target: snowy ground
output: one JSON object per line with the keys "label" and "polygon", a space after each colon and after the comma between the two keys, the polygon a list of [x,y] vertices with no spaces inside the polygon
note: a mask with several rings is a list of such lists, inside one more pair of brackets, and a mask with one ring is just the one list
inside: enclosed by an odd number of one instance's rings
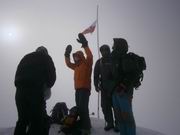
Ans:
{"label": "snowy ground", "polygon": [[[92,125],[92,129],[91,131],[92,135],[119,135],[119,133],[116,133],[112,130],[111,130],[107,132],[105,132],[103,128],[104,126],[104,120],[93,118],[91,118]],[[144,128],[140,127],[137,127],[137,135],[165,135],[159,132]],[[11,128],[0,128],[0,135],[13,135],[14,128],[13,127]],[[60,133],[58,134],[59,129],[59,125],[54,124],[54,125],[51,126],[50,133],[49,135],[59,135],[63,135],[63,133]]]}

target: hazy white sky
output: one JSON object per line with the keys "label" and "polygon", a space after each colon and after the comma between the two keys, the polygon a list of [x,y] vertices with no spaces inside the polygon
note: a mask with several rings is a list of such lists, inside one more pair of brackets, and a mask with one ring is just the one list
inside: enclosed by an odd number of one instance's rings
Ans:
{"label": "hazy white sky", "polygon": [[[76,41],[77,34],[94,22],[96,18],[96,6],[99,5],[99,35],[100,45],[105,44],[112,46],[113,41],[112,38],[117,37],[122,37],[127,39],[131,51],[138,53],[146,58],[147,66],[143,83],[139,90],[134,92],[134,100],[133,105],[134,113],[137,125],[159,131],[168,135],[178,135],[180,132],[179,124],[180,126],[180,110],[179,106],[180,102],[180,87],[179,83],[180,73],[180,57],[179,52],[180,48],[179,44],[180,34],[180,18],[179,14],[180,10],[180,1],[176,0],[100,0],[14,0],[0,0],[0,61],[1,65],[0,76],[0,127],[9,127],[14,126],[17,119],[17,114],[14,97],[15,96],[14,77],[17,65],[22,57],[26,54],[35,50],[38,46],[43,45],[47,47],[55,63],[57,74],[57,80],[52,90],[52,97],[47,103],[47,107],[48,113],[52,108],[56,102],[65,101],[70,108],[75,104],[74,99],[73,76],[73,72],[65,66],[64,59],[64,50],[67,44],[72,44],[74,52],[81,47]],[[96,42],[96,31],[92,34],[86,35],[88,41],[94,56],[94,63],[98,58]],[[94,112],[97,116],[97,95],[92,82],[92,93],[90,99],[90,112]]]}

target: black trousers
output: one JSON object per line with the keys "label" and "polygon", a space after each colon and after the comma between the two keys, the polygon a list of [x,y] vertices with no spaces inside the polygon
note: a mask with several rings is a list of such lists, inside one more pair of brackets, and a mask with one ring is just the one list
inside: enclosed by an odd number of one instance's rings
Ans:
{"label": "black trousers", "polygon": [[18,119],[16,125],[14,133],[14,135],[48,135],[49,133],[49,129],[50,125],[48,119],[46,109],[46,103],[43,96],[43,92],[41,88],[42,87],[36,87],[34,88],[17,88],[16,93],[15,99],[17,108],[18,115]]}
{"label": "black trousers", "polygon": [[112,101],[112,97],[108,95],[109,94],[105,91],[101,90],[101,103],[102,111],[104,115],[104,118],[107,123],[107,125],[114,125],[113,113],[114,111],[113,112]]}
{"label": "black trousers", "polygon": [[90,130],[91,126],[91,124],[89,114],[89,102],[90,90],[86,89],[82,89],[84,88],[80,89],[77,89],[75,93],[75,97],[76,105],[78,108],[80,119],[80,125],[82,129],[86,130]]}

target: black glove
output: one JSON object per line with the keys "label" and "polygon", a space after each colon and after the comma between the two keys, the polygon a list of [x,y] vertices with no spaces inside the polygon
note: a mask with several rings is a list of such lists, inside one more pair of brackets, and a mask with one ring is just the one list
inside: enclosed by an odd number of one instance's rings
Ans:
{"label": "black glove", "polygon": [[127,87],[122,83],[121,83],[116,87],[115,91],[116,89],[116,93],[117,92],[120,94],[118,95],[122,95],[127,92]]}
{"label": "black glove", "polygon": [[82,33],[79,33],[78,36],[79,39],[76,40],[80,43],[81,43],[83,48],[88,46],[88,42],[85,37]]}
{"label": "black glove", "polygon": [[98,92],[100,91],[99,87],[95,87],[95,91]]}
{"label": "black glove", "polygon": [[96,93],[97,92],[98,92],[102,90],[101,85],[99,82],[97,86],[95,86]]}
{"label": "black glove", "polygon": [[65,55],[64,53],[65,57],[70,57],[70,54],[72,50],[72,46],[71,45],[67,45],[66,49],[65,50]]}

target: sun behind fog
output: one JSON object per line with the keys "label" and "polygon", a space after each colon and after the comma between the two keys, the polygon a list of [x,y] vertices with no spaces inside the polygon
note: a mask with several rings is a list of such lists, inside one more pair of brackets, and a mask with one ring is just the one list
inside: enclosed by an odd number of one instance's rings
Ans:
{"label": "sun behind fog", "polygon": [[1,38],[0,39],[4,42],[6,43],[18,41],[20,38],[22,34],[20,31],[20,29],[16,26],[5,26],[7,27],[3,27],[1,31],[1,35],[0,33]]}

